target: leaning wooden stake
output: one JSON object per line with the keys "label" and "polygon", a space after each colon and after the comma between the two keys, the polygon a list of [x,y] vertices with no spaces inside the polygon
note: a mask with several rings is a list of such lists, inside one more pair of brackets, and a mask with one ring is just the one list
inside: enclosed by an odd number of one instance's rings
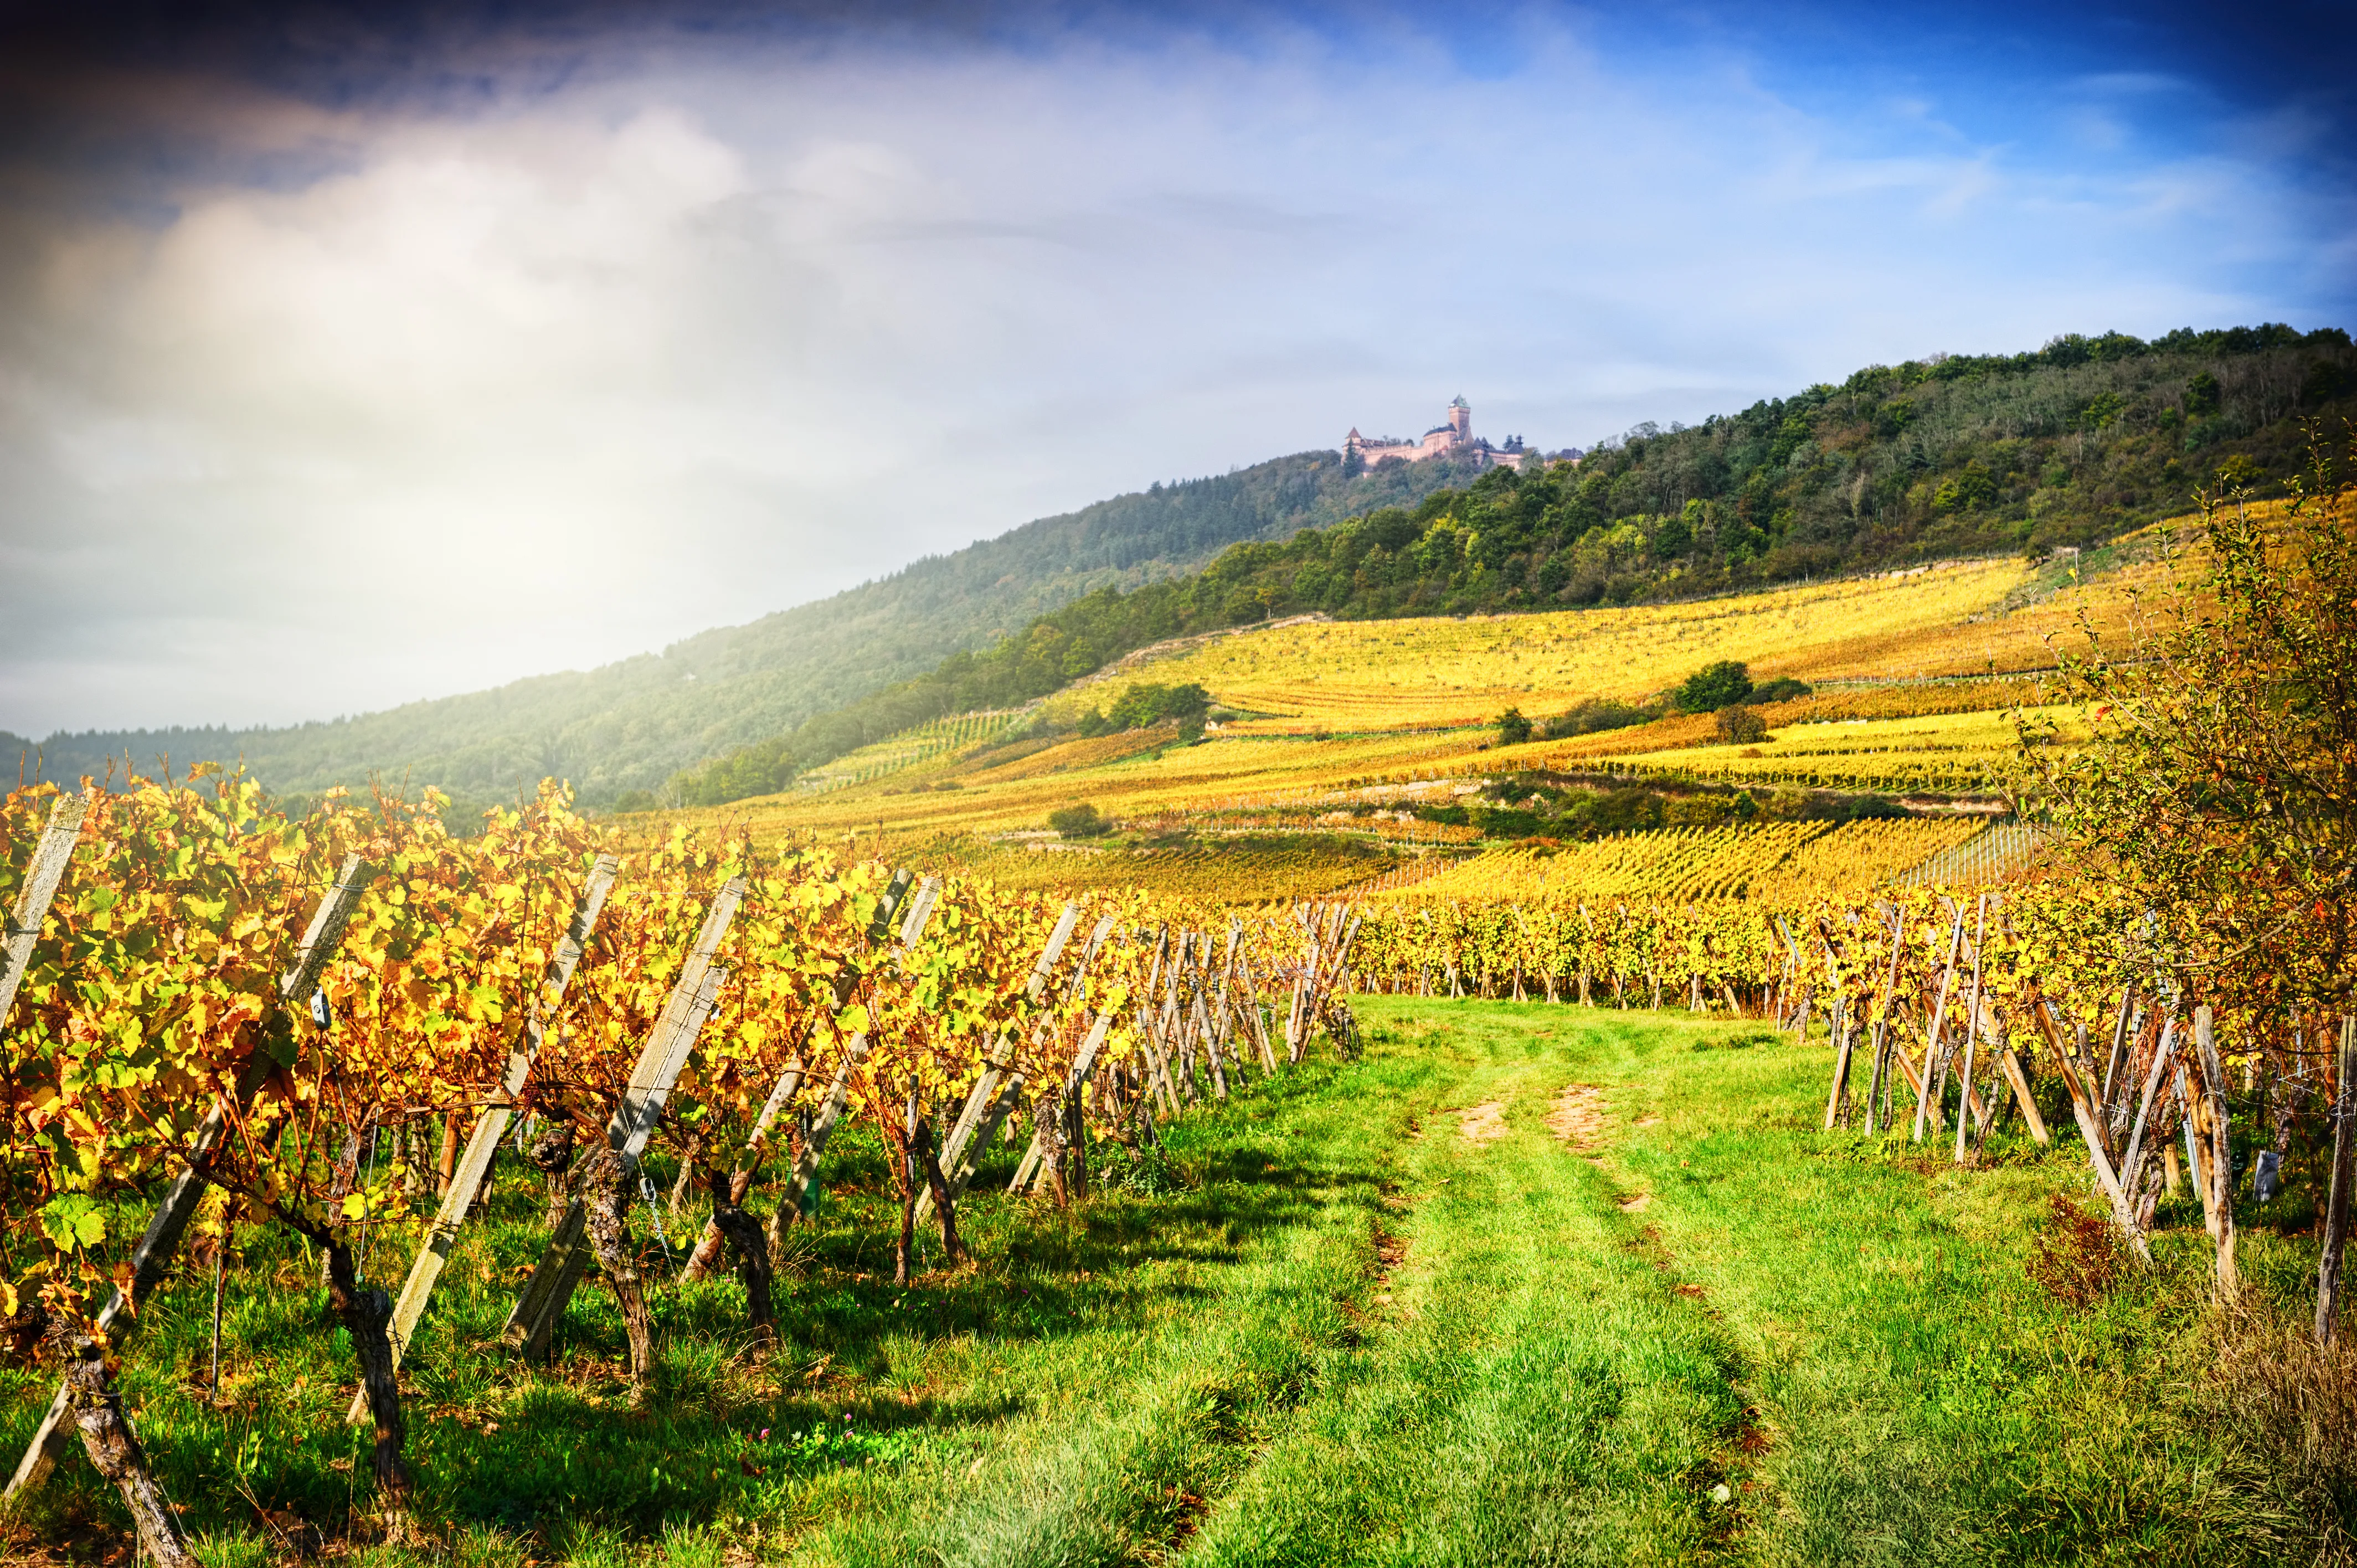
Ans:
{"label": "leaning wooden stake", "polygon": [[[1012,1037],[1001,1036],[998,1048],[977,1079],[939,1158],[945,1189],[952,1202],[965,1191],[981,1155],[1017,1105],[1025,1074],[1010,1055]],[[1045,1000],[1055,967],[1078,921],[1078,905],[1069,904],[1027,981],[1027,993],[1035,1004]],[[1077,990],[1117,918],[1107,914],[1096,924],[1063,988],[1067,995]],[[918,1198],[915,1221],[924,1223],[935,1207],[930,1186]]]}
{"label": "leaning wooden stake", "polygon": [[[525,1087],[550,1020],[556,1015],[618,874],[619,861],[612,854],[600,854],[594,863],[566,932],[556,946],[540,988],[525,1018],[522,1038],[511,1053],[500,1085],[500,1101],[486,1106],[454,1168],[452,1179],[394,1305],[388,1328],[393,1367],[398,1369],[454,1245],[459,1227],[470,1209],[512,1116],[512,1103]],[[346,1419],[356,1423],[370,1415],[368,1391],[364,1387],[356,1392]]]}
{"label": "leaning wooden stake", "polygon": [[2055,1053],[2097,1181],[2112,1208],[2114,1218],[2124,1237],[2140,1259],[2149,1263],[2153,1256],[2120,1176],[2113,1167],[2104,1140],[2097,1090],[2083,1083],[2050,1009],[2041,997],[2032,1010]]}
{"label": "leaning wooden stake", "polygon": [[[369,869],[358,854],[347,858],[337,879],[317,908],[278,987],[277,1003],[264,1023],[264,1037],[235,1081],[229,1097],[240,1110],[272,1073],[293,1061],[296,1050],[294,1015],[315,992],[365,884]],[[229,1107],[219,1099],[195,1133],[186,1165],[174,1179],[133,1253],[130,1297],[116,1290],[95,1321],[102,1336],[147,1297],[170,1270],[178,1244],[204,1191],[211,1158],[228,1123]],[[1,1501],[10,1501],[44,1482],[62,1450],[70,1389],[62,1386],[24,1453]]]}
{"label": "leaning wooden stake", "polygon": [[2345,1246],[2350,1228],[2352,1176],[2357,1176],[2357,1128],[2352,1128],[2352,1118],[2357,1118],[2357,1015],[2343,1018],[2338,1054],[2333,1117],[2333,1150],[2328,1208],[2319,1264],[2315,1333],[2319,1345],[2331,1345],[2336,1332],[2336,1312]]}
{"label": "leaning wooden stake", "polygon": [[[1941,1049],[1945,1016],[1952,993],[1963,936],[1964,916],[1961,906],[1957,907],[1951,944],[1943,972],[1941,985],[1928,1033],[1922,1087],[1919,1090],[1918,1109],[1913,1130],[1913,1142],[1922,1143],[1929,1130],[1937,1133],[1938,1120],[1943,1113],[1943,1083]],[[1960,1104],[1960,1117],[1965,1112]]]}
{"label": "leaning wooden stake", "polygon": [[2224,1073],[2214,1041],[2212,1010],[2206,1004],[2196,1008],[2194,1023],[2195,1052],[2200,1071],[2202,1109],[2197,1130],[2203,1134],[2202,1173],[2209,1194],[2211,1227],[2216,1246],[2216,1281],[2221,1298],[2230,1302],[2240,1294],[2233,1194],[2233,1182]]}
{"label": "leaning wooden stake", "polygon": [[[813,1122],[788,1181],[784,1196],[770,1218],[769,1233],[772,1251],[782,1245],[785,1226],[792,1218],[807,1218],[814,1202],[818,1165],[848,1103],[850,1077],[869,1053],[869,1037],[862,1032],[845,1043],[843,1057],[827,1095]],[[926,877],[909,899],[900,928],[899,945],[904,950],[915,946],[938,898],[941,884],[939,877]]]}
{"label": "leaning wooden stake", "polygon": [[[1974,961],[1970,996],[1966,1010],[1965,1045],[1960,1077],[1963,1086],[1953,1162],[1961,1165],[1966,1162],[1969,1136],[1975,1120],[1965,1112],[1975,1093],[1974,1081],[1975,1053],[1979,1033],[1974,1023],[1979,1013],[1983,978],[1982,944],[1986,936],[1987,895],[1982,894],[1979,899],[1974,942]],[[1988,1118],[1984,1116],[1978,1123],[1986,1127]]]}
{"label": "leaning wooden stake", "polygon": [[2007,1084],[2022,1112],[2034,1141],[2042,1145],[2051,1145],[2051,1134],[2035,1101],[2033,1091],[2018,1055],[2006,1041],[1991,1010],[1984,1006],[1981,1015],[1981,1025]]}
{"label": "leaning wooden stake", "polygon": [[1866,1132],[1872,1136],[1878,1129],[1878,1122],[1895,1032],[1890,1016],[1895,1001],[1896,983],[1903,952],[1904,914],[1897,909],[1892,910],[1891,955],[1886,983],[1877,1006],[1872,1033],[1872,1069],[1867,1113]]}
{"label": "leaning wooden stake", "polygon": [[85,794],[62,794],[57,799],[33,854],[18,897],[8,916],[4,943],[0,943],[0,1029],[4,1027],[50,906],[98,794],[94,789]]}
{"label": "leaning wooden stake", "polygon": [[[1099,1015],[1076,1056],[1064,1085],[1065,1103],[1074,1103],[1091,1079],[1114,1016],[1109,1011]],[[1028,1190],[1047,1162],[1043,1140],[1036,1134],[1007,1189],[1010,1194],[1020,1194]]]}
{"label": "leaning wooden stake", "polygon": [[[731,878],[716,896],[696,941],[637,1059],[621,1104],[608,1123],[608,1149],[635,1165],[660,1119],[662,1110],[716,1002],[725,973],[712,961],[742,899],[746,885],[742,875]],[[542,1352],[588,1262],[586,1207],[578,1195],[573,1197],[503,1327],[503,1341],[530,1357]]]}
{"label": "leaning wooden stake", "polygon": [[[741,1206],[769,1150],[769,1140],[779,1118],[801,1090],[807,1076],[807,1065],[798,1054],[780,1075],[750,1130],[740,1158],[720,1190],[724,1202],[708,1219],[680,1275],[686,1281],[705,1280],[719,1262],[731,1232],[740,1232],[748,1220],[739,1213],[732,1218],[725,1213]],[[867,936],[871,944],[883,942],[897,916],[904,914],[913,873],[902,868],[895,873],[880,900]],[[845,970],[833,983],[835,1011],[846,1004],[859,980],[858,971]],[[766,1263],[747,1262],[751,1254],[738,1251],[738,1269],[758,1271]],[[692,1173],[689,1162],[683,1162],[680,1180],[685,1184]]]}
{"label": "leaning wooden stake", "polygon": [[1835,1033],[1835,1058],[1834,1073],[1824,1115],[1824,1130],[1831,1131],[1843,1117],[1846,1108],[1848,1080],[1854,1047],[1850,998],[1838,987],[1838,973],[1828,947],[1828,967],[1833,980],[1837,1006],[1829,1022]]}

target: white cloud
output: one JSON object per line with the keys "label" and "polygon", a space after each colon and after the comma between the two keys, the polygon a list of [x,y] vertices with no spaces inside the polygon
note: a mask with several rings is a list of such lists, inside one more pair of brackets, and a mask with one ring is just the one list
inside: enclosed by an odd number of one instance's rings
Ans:
{"label": "white cloud", "polygon": [[517,90],[470,114],[332,113],[239,99],[218,133],[308,158],[303,178],[185,181],[168,222],[16,217],[20,253],[0,331],[0,616],[42,650],[0,669],[0,727],[286,720],[356,710],[608,659],[774,609],[1113,491],[1334,441],[1351,424],[1406,430],[1460,391],[1486,430],[1555,443],[1726,407],[1929,349],[2019,348],[2059,331],[2291,315],[2319,285],[2290,192],[2245,156],[2149,160],[2098,178],[2025,148],[1966,143],[1935,101],[1863,103],[1856,123],[1803,113],[1724,58],[1641,76],[1535,27],[1523,70],[1474,81],[1418,44],[1340,59],[1300,38],[1232,52],[1195,38],[1128,48],[1079,38],[1019,53],[874,48],[611,52],[557,90]]}

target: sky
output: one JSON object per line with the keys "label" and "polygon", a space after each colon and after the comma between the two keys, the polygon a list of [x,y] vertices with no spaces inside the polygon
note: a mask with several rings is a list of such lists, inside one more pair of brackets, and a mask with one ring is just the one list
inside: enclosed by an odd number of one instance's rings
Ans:
{"label": "sky", "polygon": [[2257,324],[2357,326],[2357,193],[2350,7],[1732,5],[489,5],[0,4],[0,728],[18,733],[325,718],[610,660],[805,601],[1103,497],[1369,435],[1420,435],[1461,393],[1481,435],[1580,446],[1643,421],[1688,421],[1924,353],[2029,349],[2059,333]]}

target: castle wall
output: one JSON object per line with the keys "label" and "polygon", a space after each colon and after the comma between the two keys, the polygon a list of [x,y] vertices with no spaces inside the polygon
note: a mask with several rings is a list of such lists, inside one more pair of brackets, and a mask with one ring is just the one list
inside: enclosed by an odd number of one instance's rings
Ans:
{"label": "castle wall", "polygon": [[1479,456],[1486,464],[1521,469],[1523,454],[1500,451],[1479,446],[1471,436],[1470,408],[1458,402],[1447,410],[1447,423],[1414,442],[1372,441],[1360,436],[1346,444],[1346,449],[1355,449],[1369,467],[1387,459],[1415,462],[1453,456]]}

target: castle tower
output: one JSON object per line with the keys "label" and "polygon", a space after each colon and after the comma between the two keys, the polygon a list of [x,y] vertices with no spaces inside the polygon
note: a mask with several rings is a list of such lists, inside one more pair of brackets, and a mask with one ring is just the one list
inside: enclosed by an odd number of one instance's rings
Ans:
{"label": "castle tower", "polygon": [[1471,441],[1470,406],[1460,394],[1448,406],[1446,416],[1448,427],[1453,432],[1453,444],[1462,444]]}

